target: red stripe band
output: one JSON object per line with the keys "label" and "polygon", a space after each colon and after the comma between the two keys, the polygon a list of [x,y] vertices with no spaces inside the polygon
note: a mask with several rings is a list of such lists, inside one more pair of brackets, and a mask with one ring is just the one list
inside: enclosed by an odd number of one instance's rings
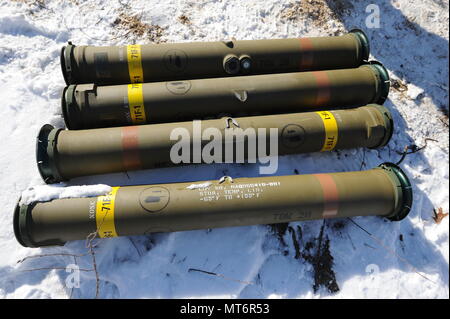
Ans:
{"label": "red stripe band", "polygon": [[138,169],[142,168],[139,150],[138,130],[138,126],[130,126],[122,128],[122,145],[123,151],[122,155],[124,168],[127,170],[131,170]]}
{"label": "red stripe band", "polygon": [[331,175],[327,174],[314,174],[320,183],[323,191],[324,209],[322,214],[323,218],[327,218],[334,217],[338,214],[339,204],[339,199],[338,190],[335,182]]}
{"label": "red stripe band", "polygon": [[311,69],[313,65],[314,61],[314,55],[312,51],[313,50],[313,46],[312,41],[308,38],[299,38],[301,52],[300,69],[300,70]]}
{"label": "red stripe band", "polygon": [[317,86],[316,105],[319,106],[326,106],[330,99],[331,94],[330,87],[330,81],[326,71],[315,71],[317,72],[312,72],[313,76],[315,77]]}

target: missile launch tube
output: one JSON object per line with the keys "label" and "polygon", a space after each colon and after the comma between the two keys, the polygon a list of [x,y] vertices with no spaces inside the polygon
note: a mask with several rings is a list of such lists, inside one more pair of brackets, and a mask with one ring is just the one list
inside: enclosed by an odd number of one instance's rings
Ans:
{"label": "missile launch tube", "polygon": [[71,85],[64,90],[62,100],[63,115],[68,129],[83,129],[157,123],[176,122],[209,117],[225,114],[233,116],[264,114],[291,113],[343,106],[359,106],[372,103],[383,104],[389,92],[389,76],[385,68],[379,62],[374,62],[352,69],[262,75],[180,81],[107,86],[98,86],[91,84]]}
{"label": "missile launch tube", "polygon": [[14,227],[16,239],[24,246],[35,247],[54,245],[63,245],[66,241],[86,239],[89,234],[96,232],[98,237],[105,238],[121,236],[147,234],[155,232],[167,232],[260,224],[269,224],[328,218],[337,218],[378,215],[397,221],[406,217],[412,204],[412,191],[410,182],[402,170],[394,164],[384,163],[377,168],[365,171],[339,173],[230,179],[225,177],[218,181],[114,187],[109,194],[96,197],[57,199],[46,202],[35,202],[16,206],[14,217]]}
{"label": "missile launch tube", "polygon": [[[204,153],[207,146],[212,148],[207,153],[212,154],[215,162],[256,162],[256,158],[271,154],[278,155],[312,152],[327,151],[360,147],[376,148],[384,146],[390,139],[393,129],[393,122],[390,112],[383,106],[374,104],[352,109],[237,118],[224,118],[212,120],[132,126],[73,131],[57,129],[48,124],[42,127],[37,140],[37,164],[42,177],[48,184],[81,176],[171,166],[178,162],[187,163],[208,163],[213,161],[205,158]],[[178,153],[183,153],[178,161],[174,159]]]}
{"label": "missile launch tube", "polygon": [[344,36],[288,39],[254,40],[180,43],[171,43],[144,45],[112,46],[99,47],[91,46],[76,46],[70,43],[61,50],[61,66],[65,81],[69,84],[93,83],[100,84],[119,84],[151,82],[245,75],[307,71],[357,67],[369,58],[369,44],[367,36],[360,30],[353,30]]}

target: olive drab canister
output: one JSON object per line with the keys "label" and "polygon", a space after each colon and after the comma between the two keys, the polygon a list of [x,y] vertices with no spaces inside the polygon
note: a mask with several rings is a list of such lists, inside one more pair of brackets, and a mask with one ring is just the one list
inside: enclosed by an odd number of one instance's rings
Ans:
{"label": "olive drab canister", "polygon": [[346,107],[366,105],[372,103],[383,104],[389,92],[389,80],[388,71],[379,63],[374,61],[356,68],[336,70],[288,73],[220,78],[149,83],[138,83],[125,85],[99,86],[92,84],[70,85],[64,90],[62,98],[62,108],[66,126],[70,129],[82,129],[182,121],[212,117],[222,114],[237,116],[263,114],[292,113],[346,106]]}
{"label": "olive drab canister", "polygon": [[76,46],[70,43],[61,50],[61,65],[64,78],[67,84],[95,83],[100,84],[119,84],[152,82],[204,78],[259,74],[293,72],[357,67],[369,58],[369,45],[367,36],[360,30],[352,30],[346,35],[331,37],[255,40],[179,43],[171,43],[143,45],[111,46],[100,47],[92,46]]}
{"label": "olive drab canister", "polygon": [[[384,146],[390,139],[393,131],[393,122],[389,110],[381,105],[373,104],[353,109],[236,118],[226,117],[212,120],[183,122],[82,130],[65,130],[57,129],[48,124],[42,127],[37,139],[37,164],[42,177],[48,184],[81,176],[171,166],[181,163],[210,163],[203,158],[204,148],[214,142],[220,143],[208,153],[222,154],[212,162],[251,162],[257,153],[259,158],[269,155],[280,155],[311,152],[328,151],[360,147],[376,148]],[[186,146],[176,150],[188,155],[178,162],[173,159],[174,147],[182,145]],[[241,161],[237,154],[241,154],[245,161]]]}
{"label": "olive drab canister", "polygon": [[23,246],[32,247],[55,245],[63,245],[66,241],[86,239],[89,234],[96,233],[99,238],[146,234],[157,232],[167,232],[260,224],[270,224],[317,219],[375,215],[382,216],[394,221],[400,220],[408,216],[412,203],[412,189],[408,178],[398,166],[390,163],[385,163],[376,168],[364,171],[307,175],[277,176],[233,179],[227,176],[218,180],[199,182],[113,187],[109,193],[95,197],[57,199],[45,202],[17,203],[14,216],[14,229],[16,238]]}

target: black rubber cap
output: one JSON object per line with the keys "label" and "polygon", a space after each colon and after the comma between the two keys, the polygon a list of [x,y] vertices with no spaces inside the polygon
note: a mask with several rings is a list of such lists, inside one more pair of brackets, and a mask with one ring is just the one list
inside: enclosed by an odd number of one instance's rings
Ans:
{"label": "black rubber cap", "polygon": [[395,211],[390,215],[385,217],[392,221],[400,221],[404,219],[409,213],[411,209],[413,200],[413,196],[412,187],[410,182],[407,176],[401,168],[395,164],[389,162],[385,162],[378,166],[394,174],[397,179],[399,185],[396,187],[400,188],[401,199],[399,197],[400,203]]}
{"label": "black rubber cap", "polygon": [[369,61],[368,63],[376,73],[377,75],[379,92],[376,99],[373,103],[382,104],[385,102],[388,96],[390,88],[390,78],[387,70],[383,65],[383,64],[377,61]]}
{"label": "black rubber cap", "polygon": [[57,136],[61,130],[55,128],[49,124],[45,124],[40,130],[37,137],[36,146],[36,159],[39,172],[45,183],[49,184],[59,182],[63,180],[56,167],[55,158],[55,148]]}
{"label": "black rubber cap", "polygon": [[360,64],[361,64],[366,61],[368,61],[370,53],[370,47],[369,40],[365,32],[360,29],[353,29],[349,31],[349,32],[354,34],[360,43],[362,52],[361,53],[361,59]]}

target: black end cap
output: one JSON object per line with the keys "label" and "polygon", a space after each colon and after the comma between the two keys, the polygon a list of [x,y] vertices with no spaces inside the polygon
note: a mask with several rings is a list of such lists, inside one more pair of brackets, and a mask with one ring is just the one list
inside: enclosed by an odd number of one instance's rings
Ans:
{"label": "black end cap", "polygon": [[22,246],[27,247],[39,247],[30,237],[28,233],[28,229],[27,227],[29,224],[31,216],[30,214],[33,204],[29,205],[20,205],[20,198],[16,205],[13,218],[13,222],[14,234],[17,240]]}
{"label": "black end cap", "polygon": [[62,130],[54,128],[51,124],[45,124],[40,130],[37,137],[36,146],[36,159],[39,172],[45,183],[49,184],[59,182],[63,180],[56,168],[54,160],[54,148],[56,141],[57,135]]}
{"label": "black end cap", "polygon": [[361,50],[362,54],[361,55],[362,59],[360,62],[361,64],[366,61],[368,61],[370,53],[370,47],[369,40],[366,34],[363,30],[359,29],[353,29],[348,32],[354,34],[360,43],[361,45]]}
{"label": "black end cap", "polygon": [[379,93],[376,98],[376,100],[372,103],[382,104],[385,102],[388,96],[390,88],[390,78],[387,70],[381,62],[377,61],[369,61],[368,64],[374,69],[378,76],[377,76],[379,83]]}
{"label": "black end cap", "polygon": [[401,202],[399,206],[393,214],[385,217],[392,221],[400,221],[404,219],[408,215],[410,211],[412,206],[413,198],[412,186],[407,176],[401,168],[395,164],[388,162],[386,162],[379,165],[380,168],[384,169],[393,173],[397,178],[400,185],[402,196],[401,197]]}

